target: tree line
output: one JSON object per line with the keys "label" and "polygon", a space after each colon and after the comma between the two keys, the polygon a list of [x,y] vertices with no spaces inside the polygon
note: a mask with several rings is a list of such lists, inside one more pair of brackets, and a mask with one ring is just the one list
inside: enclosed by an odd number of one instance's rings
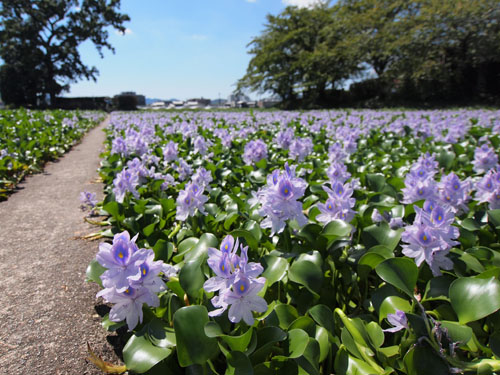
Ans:
{"label": "tree line", "polygon": [[268,15],[263,32],[249,43],[250,60],[246,73],[237,83],[237,91],[249,90],[280,96],[284,108],[308,107],[312,108],[354,105],[372,106],[393,105],[441,105],[498,104],[500,97],[500,1],[494,0],[338,0],[334,5],[328,3],[310,8],[288,7],[279,15]]}

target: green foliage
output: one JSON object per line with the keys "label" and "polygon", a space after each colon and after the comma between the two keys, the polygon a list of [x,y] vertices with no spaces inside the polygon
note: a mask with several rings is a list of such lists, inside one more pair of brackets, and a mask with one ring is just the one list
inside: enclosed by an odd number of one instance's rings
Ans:
{"label": "green foliage", "polygon": [[17,105],[38,105],[37,101],[45,102],[45,95],[49,95],[53,106],[56,95],[68,88],[68,83],[82,79],[95,79],[98,73],[96,67],[87,67],[82,61],[78,48],[84,41],[91,41],[102,56],[102,48],[114,50],[107,40],[109,35],[107,28],[112,27],[124,33],[123,23],[130,19],[127,15],[119,13],[120,0],[75,0],[53,1],[3,0],[0,6],[0,57],[4,61],[0,73],[0,92],[5,103]]}
{"label": "green foliage", "polygon": [[[494,0],[459,0],[430,1],[422,0],[341,0],[331,6],[323,5],[307,8],[288,7],[277,16],[268,15],[266,26],[262,34],[251,41],[249,52],[252,56],[245,75],[238,81],[238,88],[272,93],[282,98],[284,107],[309,106],[326,106],[376,102],[385,104],[435,102],[465,103],[469,100],[492,102],[500,97],[500,28],[500,4]],[[348,93],[340,91],[346,79],[354,81]]]}

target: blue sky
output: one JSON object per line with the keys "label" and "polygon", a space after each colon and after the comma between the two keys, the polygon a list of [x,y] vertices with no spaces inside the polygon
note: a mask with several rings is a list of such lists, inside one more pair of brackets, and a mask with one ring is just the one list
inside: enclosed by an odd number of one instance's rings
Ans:
{"label": "blue sky", "polygon": [[[234,89],[235,82],[244,75],[251,56],[247,52],[247,44],[264,29],[265,18],[266,14],[277,14],[288,5],[307,6],[316,0],[141,0],[122,0],[121,11],[129,15],[132,21],[126,23],[127,30],[125,35],[120,35],[114,30],[110,30],[109,42],[115,47],[116,53],[104,50],[104,59],[100,58],[94,46],[89,42],[82,45],[80,49],[83,62],[92,66],[96,66],[100,73],[96,82],[84,80],[71,84],[71,90],[64,96],[111,96],[124,91],[133,91],[151,98],[170,98],[187,99],[195,97],[215,98],[226,98]],[[252,98],[258,98],[258,94],[252,94]]]}

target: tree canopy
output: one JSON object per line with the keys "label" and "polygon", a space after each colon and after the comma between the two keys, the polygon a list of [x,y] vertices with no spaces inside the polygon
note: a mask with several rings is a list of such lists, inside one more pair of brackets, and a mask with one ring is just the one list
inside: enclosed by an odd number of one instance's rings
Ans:
{"label": "tree canopy", "polygon": [[39,100],[43,101],[48,94],[52,104],[56,96],[69,88],[69,83],[84,79],[96,79],[98,72],[96,68],[84,65],[77,47],[85,41],[91,41],[103,57],[103,49],[114,50],[108,41],[110,27],[123,32],[125,31],[124,23],[129,20],[128,16],[119,12],[121,0],[1,0],[0,5],[0,57],[3,61],[0,71],[0,91],[3,99],[6,103],[18,105],[36,105]]}
{"label": "tree canopy", "polygon": [[[264,31],[249,43],[251,59],[245,75],[238,82],[238,89],[266,92],[279,95],[285,106],[291,107],[299,105],[320,106],[335,104],[352,104],[373,99],[383,103],[405,100],[415,103],[438,101],[463,104],[472,101],[493,102],[500,99],[500,3],[496,0],[340,0],[332,6],[325,4],[311,8],[288,7],[278,16],[268,15]],[[349,92],[342,89],[347,83],[351,84]]]}

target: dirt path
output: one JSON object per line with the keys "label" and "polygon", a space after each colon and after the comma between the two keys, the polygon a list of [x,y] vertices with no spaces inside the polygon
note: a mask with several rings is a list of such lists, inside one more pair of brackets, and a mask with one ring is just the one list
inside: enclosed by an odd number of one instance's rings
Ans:
{"label": "dirt path", "polygon": [[98,243],[75,238],[97,230],[82,220],[85,214],[79,210],[79,193],[84,190],[95,192],[102,198],[102,185],[96,182],[99,156],[104,141],[103,124],[86,134],[84,140],[58,161],[47,165],[44,173],[28,177],[17,192],[0,204],[0,374],[101,374],[92,364],[86,362],[87,353],[86,342],[90,343],[105,359],[116,362],[117,358],[106,339],[107,333],[101,328],[95,308],[97,285],[84,282],[86,267],[98,250]]}

